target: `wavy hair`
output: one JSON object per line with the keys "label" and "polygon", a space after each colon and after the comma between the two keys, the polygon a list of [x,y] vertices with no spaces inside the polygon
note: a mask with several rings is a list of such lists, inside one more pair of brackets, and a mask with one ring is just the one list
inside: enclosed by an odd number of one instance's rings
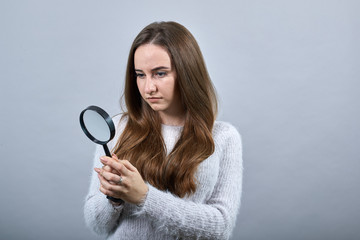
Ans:
{"label": "wavy hair", "polygon": [[[212,135],[212,130],[217,112],[217,102],[215,90],[210,78],[200,49],[194,37],[185,27],[175,22],[155,22],[145,27],[137,36],[130,49],[126,72],[125,87],[123,97],[125,101],[127,112],[122,116],[128,119],[124,130],[116,144],[113,152],[121,159],[127,159],[138,169],[144,180],[161,190],[167,190],[180,197],[193,194],[196,190],[196,181],[195,174],[199,164],[210,156],[214,151],[214,141]],[[159,116],[142,98],[137,87],[134,63],[134,54],[138,47],[145,44],[153,44],[163,47],[169,54],[172,66],[176,73],[176,84],[186,113],[184,126],[180,137],[171,153],[167,154],[165,144],[161,132],[161,120]]]}

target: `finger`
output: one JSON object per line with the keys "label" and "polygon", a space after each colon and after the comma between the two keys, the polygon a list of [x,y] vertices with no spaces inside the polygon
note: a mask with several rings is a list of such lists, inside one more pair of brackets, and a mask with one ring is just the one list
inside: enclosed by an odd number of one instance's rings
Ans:
{"label": "finger", "polygon": [[103,186],[105,186],[109,183],[107,183],[106,179],[105,179],[99,174],[97,174],[97,176],[99,180],[100,184],[100,189],[101,187],[105,189],[105,187]]}
{"label": "finger", "polygon": [[100,173],[107,181],[112,182],[117,184],[118,183],[119,183],[122,178],[122,177],[119,176],[119,175],[111,173],[112,172],[103,171]]}
{"label": "finger", "polygon": [[109,157],[105,155],[106,156],[101,156],[100,159],[101,163],[104,158],[104,160],[108,160],[108,161],[112,159],[112,157]]}
{"label": "finger", "polygon": [[100,191],[101,192],[106,195],[109,196],[111,193],[107,190],[106,190],[101,184],[99,189]]}
{"label": "finger", "polygon": [[113,153],[112,156],[113,159],[117,161],[120,161],[116,154]]}
{"label": "finger", "polygon": [[105,165],[101,168],[105,171],[106,171],[116,174],[121,174],[118,172],[114,169],[107,165]]}
{"label": "finger", "polygon": [[[120,173],[114,169],[113,169],[107,165],[106,165],[102,167],[102,169],[94,170],[98,173],[99,173],[108,180],[110,184],[119,184],[121,176],[120,177]],[[112,175],[109,174],[114,174]],[[115,175],[116,176],[112,176],[114,175]],[[119,177],[116,177],[117,176]]]}
{"label": "finger", "polygon": [[113,153],[112,156],[113,159],[118,160],[119,160],[116,154]]}
{"label": "finger", "polygon": [[103,181],[107,181],[107,182],[109,181],[105,178],[104,178],[103,174],[103,170],[98,168],[93,169],[97,172],[97,175],[100,181],[100,184],[103,184]]}
{"label": "finger", "polygon": [[105,188],[103,188],[105,187],[101,185],[99,189],[101,192],[107,196],[118,198],[120,198],[116,193]]}
{"label": "finger", "polygon": [[118,161],[108,157],[104,158],[100,158],[102,163],[105,165],[107,165],[114,169],[121,174],[121,175],[126,176],[129,174],[129,170],[120,162],[122,161]]}
{"label": "finger", "polygon": [[112,170],[110,166],[106,165],[103,165],[102,169],[105,171],[107,171],[111,172],[111,170]]}
{"label": "finger", "polygon": [[131,171],[135,172],[138,170],[127,160],[120,160],[120,161],[127,169]]}
{"label": "finger", "polygon": [[[117,183],[110,180],[108,180],[102,176],[106,181],[109,181],[107,182],[114,185],[117,184]],[[101,174],[101,169],[97,170],[99,171],[95,170],[98,174],[102,175]]]}
{"label": "finger", "polygon": [[[107,171],[110,172],[114,173],[115,174],[121,174],[119,173],[114,169],[107,165],[104,165],[102,168]],[[103,158],[112,159],[107,157],[107,156],[103,156],[99,159]]]}
{"label": "finger", "polygon": [[120,180],[122,180],[122,177],[116,172],[118,171],[112,170],[115,172],[110,172],[106,171],[102,168],[103,169],[98,168],[94,168],[95,171],[102,176],[111,184],[116,185],[114,184],[119,184]]}
{"label": "finger", "polygon": [[101,168],[105,171],[112,172],[115,170],[113,169],[109,166],[108,165],[105,165]]}
{"label": "finger", "polygon": [[121,186],[119,185],[114,184],[110,184],[104,177],[99,174],[98,173],[98,177],[100,181],[101,186],[108,191],[113,192],[120,192],[121,190]]}

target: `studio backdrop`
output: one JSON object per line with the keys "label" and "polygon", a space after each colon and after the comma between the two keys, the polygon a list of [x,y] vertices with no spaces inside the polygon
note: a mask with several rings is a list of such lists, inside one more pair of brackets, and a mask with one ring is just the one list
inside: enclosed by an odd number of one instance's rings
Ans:
{"label": "studio backdrop", "polygon": [[1,93],[0,130],[1,171],[0,178],[0,239],[104,239],[86,228],[83,213],[84,200],[88,190],[95,146],[82,132],[79,122],[79,113],[89,105],[99,105],[113,116],[121,111],[119,102],[123,87],[127,57],[132,40],[142,28],[154,21],[177,21],[189,29],[198,41],[220,100],[218,119],[232,123],[242,135],[244,167],[242,204],[231,239],[272,239],[281,240],[328,239],[360,239],[359,143],[360,135],[360,113],[359,0],[335,1],[307,0],[241,1],[167,1],[163,0],[145,1],[81,1],[14,0],[0,2],[0,89]]}

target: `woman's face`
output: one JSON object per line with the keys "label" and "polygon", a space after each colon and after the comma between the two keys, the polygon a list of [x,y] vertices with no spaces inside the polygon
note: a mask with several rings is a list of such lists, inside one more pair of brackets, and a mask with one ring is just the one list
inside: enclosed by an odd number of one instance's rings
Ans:
{"label": "woman's face", "polygon": [[134,62],[138,89],[142,97],[150,106],[154,111],[158,112],[164,124],[166,124],[174,118],[183,117],[183,107],[181,103],[180,96],[177,88],[175,71],[172,66],[169,54],[164,48],[158,45],[150,44],[144,44],[137,48],[134,55]]}

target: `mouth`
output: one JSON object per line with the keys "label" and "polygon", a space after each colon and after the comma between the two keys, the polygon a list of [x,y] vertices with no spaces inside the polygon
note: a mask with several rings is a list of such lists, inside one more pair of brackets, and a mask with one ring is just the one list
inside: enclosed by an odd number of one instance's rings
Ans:
{"label": "mouth", "polygon": [[161,98],[162,97],[148,97],[147,100],[152,103],[159,101]]}

